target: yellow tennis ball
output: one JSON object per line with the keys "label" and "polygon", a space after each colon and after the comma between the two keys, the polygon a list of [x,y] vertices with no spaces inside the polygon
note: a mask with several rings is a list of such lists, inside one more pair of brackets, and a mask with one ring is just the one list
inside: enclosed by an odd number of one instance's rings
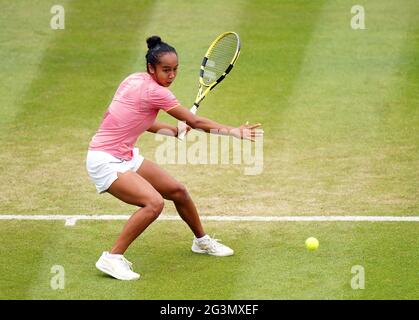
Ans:
{"label": "yellow tennis ball", "polygon": [[316,250],[319,246],[319,242],[316,238],[312,237],[310,237],[306,239],[305,243],[306,247],[308,250],[312,251]]}

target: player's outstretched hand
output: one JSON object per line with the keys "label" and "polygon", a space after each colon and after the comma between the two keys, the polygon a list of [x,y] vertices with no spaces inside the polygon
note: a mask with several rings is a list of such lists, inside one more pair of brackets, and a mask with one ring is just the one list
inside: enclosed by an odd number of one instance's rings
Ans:
{"label": "player's outstretched hand", "polygon": [[248,140],[255,141],[255,139],[263,136],[264,132],[260,127],[261,125],[260,123],[254,124],[248,124],[248,122],[245,123],[247,124],[242,125],[239,127],[232,130],[233,136],[240,139],[244,139]]}

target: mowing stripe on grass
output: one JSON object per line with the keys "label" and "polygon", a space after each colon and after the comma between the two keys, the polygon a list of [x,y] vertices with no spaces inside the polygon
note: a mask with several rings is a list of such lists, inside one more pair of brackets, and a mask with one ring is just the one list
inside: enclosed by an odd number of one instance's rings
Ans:
{"label": "mowing stripe on grass", "polygon": [[[29,213],[36,207],[54,208],[56,200],[67,205],[82,203],[86,200],[77,195],[77,199],[69,197],[70,192],[61,193],[63,189],[62,180],[68,185],[87,185],[86,172],[83,164],[88,144],[98,125],[118,83],[130,72],[138,53],[138,36],[149,21],[149,14],[152,10],[153,2],[129,0],[122,5],[109,1],[101,2],[71,1],[65,5],[66,22],[65,29],[55,31],[53,39],[46,44],[47,48],[34,46],[29,53],[38,54],[38,49],[43,52],[36,67],[36,75],[32,75],[34,68],[30,67],[26,70],[31,79],[15,106],[16,112],[2,129],[0,141],[3,150],[0,154],[0,175],[5,183],[0,187],[1,211]],[[46,19],[37,19],[35,30],[49,30],[50,6],[46,6]],[[62,156],[68,153],[71,149],[72,159]],[[19,200],[21,194],[25,194],[25,201]],[[37,180],[37,187],[33,188],[32,182]],[[19,49],[13,55],[20,57]],[[1,104],[0,119],[4,110]],[[24,83],[27,77],[19,77]],[[20,24],[25,24],[23,19],[19,19]],[[23,208],[17,209],[16,206],[22,204]],[[16,58],[16,63],[24,63]],[[0,74],[3,69],[0,62]],[[24,32],[24,40],[28,35]],[[0,52],[0,58],[5,55]],[[27,207],[30,202],[32,208]],[[0,31],[0,43],[2,39]]]}
{"label": "mowing stripe on grass", "polygon": [[[270,174],[273,183],[269,184],[269,177],[262,183],[265,187],[260,193],[271,192],[270,197],[276,199],[286,199],[284,205],[294,205],[293,212],[323,215],[329,213],[336,215],[329,217],[298,217],[298,221],[312,221],[314,225],[322,221],[349,221],[344,230],[355,237],[362,234],[364,224],[353,223],[357,221],[397,221],[398,217],[336,216],[351,212],[355,212],[361,215],[371,211],[384,214],[417,213],[417,200],[413,176],[417,175],[417,164],[406,157],[400,161],[395,155],[403,155],[413,149],[415,135],[404,135],[409,130],[395,130],[393,124],[387,125],[389,111],[404,127],[413,128],[412,121],[404,121],[405,116],[396,99],[404,82],[401,67],[404,63],[403,52],[409,32],[414,33],[413,24],[416,6],[411,0],[401,3],[393,0],[369,1],[365,4],[367,30],[351,30],[350,23],[352,2],[336,0],[327,1],[313,30],[310,41],[306,46],[302,63],[288,99],[288,107],[282,111],[278,128],[279,138],[275,145],[277,152],[269,158],[278,165],[266,167],[265,175]],[[251,288],[258,285],[255,280],[261,272],[269,272],[265,261],[255,258],[238,270],[237,290],[230,298],[235,299],[242,296],[243,288]],[[299,288],[301,294],[313,298],[312,287]],[[351,256],[341,255],[340,263],[351,265]],[[270,240],[258,239],[266,242],[260,244],[265,253]],[[317,279],[317,286],[322,287],[326,281],[326,277],[321,280]],[[276,268],[275,272],[287,274],[288,270]],[[341,286],[338,281],[330,286]],[[266,290],[276,290],[271,286]],[[292,272],[290,278],[295,278]]]}
{"label": "mowing stripe on grass", "polygon": [[[4,125],[9,122],[13,121],[16,115],[20,112],[26,92],[31,85],[32,81],[36,81],[44,54],[50,43],[56,36],[63,32],[62,30],[52,30],[49,24],[50,20],[53,15],[50,10],[53,5],[50,1],[39,0],[35,1],[0,1],[2,12],[0,22],[0,41],[2,45],[0,52],[0,73],[2,76],[0,90],[0,125]],[[66,7],[68,1],[60,1],[60,5]]]}
{"label": "mowing stripe on grass", "polygon": [[289,100],[289,107],[283,111],[280,125],[281,139],[277,145],[278,150],[276,162],[282,166],[272,171],[272,177],[282,183],[274,186],[278,199],[287,198],[289,203],[297,203],[308,212],[317,213],[329,212],[337,214],[356,211],[361,214],[372,210],[383,213],[417,211],[417,182],[411,178],[417,174],[417,131],[413,116],[404,111],[403,85],[406,80],[402,71],[407,61],[404,57],[404,51],[414,50],[414,45],[407,40],[415,35],[415,2],[408,1],[401,5],[395,0],[382,1],[369,1],[366,7],[367,30],[352,30],[350,26],[351,4],[345,1],[328,1],[324,7],[306,51],[303,63]]}
{"label": "mowing stripe on grass", "polygon": [[[201,220],[206,221],[223,221],[230,222],[234,221],[251,222],[263,222],[298,221],[317,222],[347,221],[358,222],[362,221],[371,222],[389,222],[393,221],[398,222],[419,222],[419,216],[345,216],[340,216],[201,216]],[[74,226],[78,220],[128,220],[131,215],[1,215],[0,220],[65,220],[65,226]],[[178,215],[161,215],[158,220],[165,221],[182,220]]]}
{"label": "mowing stripe on grass", "polygon": [[[60,173],[69,173],[68,164],[62,163],[68,147],[77,155],[83,147],[84,154],[92,133],[90,124],[97,126],[117,82],[129,71],[138,51],[137,36],[148,22],[148,17],[153,1],[124,1],[124,6],[107,1],[103,2],[69,1],[65,5],[65,29],[54,32],[54,38],[44,46],[34,44],[32,49],[37,56],[40,49],[42,53],[37,59],[36,69],[28,68],[30,80],[19,100],[17,112],[12,113],[0,139],[4,150],[1,155],[2,165],[0,174],[8,187],[0,188],[0,197],[3,211],[9,205],[18,205],[20,195],[25,194],[25,203],[40,204],[44,198],[50,208],[54,207],[53,201],[68,202],[72,199],[59,194],[50,194],[62,189],[54,187],[57,181],[71,181],[70,177],[61,178]],[[21,281],[19,290],[26,293],[26,297],[32,297],[38,289],[39,282],[48,285],[45,279],[55,258],[48,250],[52,246],[58,250],[65,246],[65,240],[59,233],[54,232],[44,234],[49,240],[41,242],[44,248],[38,247],[36,257],[24,267],[39,271],[33,274],[31,281]],[[31,30],[47,33],[50,16],[49,9],[52,4],[46,4],[46,18],[38,19]],[[83,177],[83,159],[80,155],[77,160],[71,160],[73,169],[72,178]],[[31,11],[25,6],[19,8],[19,14],[29,19]],[[21,51],[17,50],[11,54],[18,56]],[[38,187],[34,188],[32,184],[36,179]],[[25,24],[25,20],[20,18],[19,23]],[[22,36],[29,37],[25,31]],[[43,167],[48,163],[48,168]]]}

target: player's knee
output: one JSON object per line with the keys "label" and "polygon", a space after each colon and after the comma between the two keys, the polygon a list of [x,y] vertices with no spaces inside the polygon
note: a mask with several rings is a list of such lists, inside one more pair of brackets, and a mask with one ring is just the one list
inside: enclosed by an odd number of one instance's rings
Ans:
{"label": "player's knee", "polygon": [[176,202],[182,202],[190,198],[187,190],[182,184],[178,184],[173,188],[172,193],[172,200]]}
{"label": "player's knee", "polygon": [[164,207],[164,201],[162,197],[153,197],[155,198],[151,199],[147,205],[151,215],[152,215],[154,219],[158,218]]}

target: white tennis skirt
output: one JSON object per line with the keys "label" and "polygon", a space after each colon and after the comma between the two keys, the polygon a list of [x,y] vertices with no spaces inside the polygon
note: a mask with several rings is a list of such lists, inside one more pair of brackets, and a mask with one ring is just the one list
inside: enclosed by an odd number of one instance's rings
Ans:
{"label": "white tennis skirt", "polygon": [[107,152],[99,151],[93,151],[89,150],[86,159],[86,168],[90,178],[95,185],[98,193],[104,193],[118,177],[117,172],[123,173],[130,170],[134,172],[138,170],[144,160],[143,156],[139,154],[139,148],[133,148],[133,158],[129,161],[117,158]]}

